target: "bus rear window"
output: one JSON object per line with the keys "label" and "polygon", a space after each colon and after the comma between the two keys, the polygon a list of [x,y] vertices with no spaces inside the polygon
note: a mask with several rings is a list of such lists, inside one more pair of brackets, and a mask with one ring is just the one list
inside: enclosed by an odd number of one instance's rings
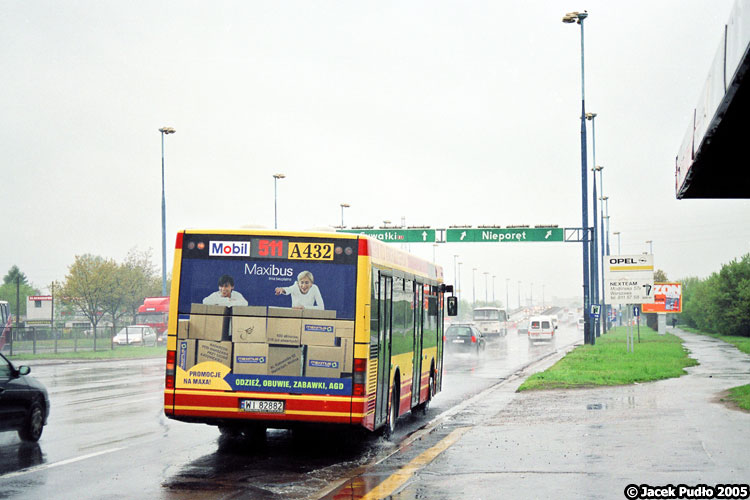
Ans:
{"label": "bus rear window", "polygon": [[354,319],[356,275],[357,240],[309,238],[286,238],[238,235],[210,235],[184,234],[178,310],[179,314],[189,314],[192,304],[203,304],[233,306],[238,305],[286,307],[335,311],[338,319]]}

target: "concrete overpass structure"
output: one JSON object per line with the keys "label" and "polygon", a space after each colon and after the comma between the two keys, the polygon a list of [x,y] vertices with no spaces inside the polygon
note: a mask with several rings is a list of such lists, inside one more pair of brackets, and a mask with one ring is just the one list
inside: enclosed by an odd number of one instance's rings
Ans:
{"label": "concrete overpass structure", "polygon": [[693,117],[676,158],[675,173],[676,198],[680,199],[701,198],[750,198],[750,111],[750,17],[750,0],[737,0],[728,21],[723,27],[721,39],[698,103],[693,111]]}

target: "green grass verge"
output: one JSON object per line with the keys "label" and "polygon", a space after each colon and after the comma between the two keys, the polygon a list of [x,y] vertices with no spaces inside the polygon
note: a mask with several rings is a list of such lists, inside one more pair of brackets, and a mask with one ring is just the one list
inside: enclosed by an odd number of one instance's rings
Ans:
{"label": "green grass verge", "polygon": [[[732,336],[704,332],[687,326],[679,325],[679,328],[690,332],[715,338],[731,344],[738,348],[742,353],[750,354],[750,337]],[[733,388],[729,390],[729,399],[745,410],[750,410],[750,384]]]}
{"label": "green grass verge", "polygon": [[627,352],[627,327],[618,327],[598,338],[594,346],[586,345],[577,347],[546,371],[532,375],[519,387],[518,391],[622,385],[672,378],[686,374],[684,368],[698,364],[696,360],[689,358],[680,338],[670,334],[660,335],[652,329],[642,326],[640,330],[640,344],[636,333],[634,352]]}
{"label": "green grass verge", "polygon": [[729,391],[729,399],[731,400],[741,408],[750,411],[750,385],[745,385],[732,388]]}
{"label": "green grass verge", "polygon": [[20,361],[48,359],[59,359],[63,360],[74,359],[88,360],[109,359],[138,358],[166,357],[166,346],[154,347],[149,347],[123,346],[110,349],[106,347],[97,348],[103,350],[80,350],[77,352],[59,352],[56,354],[52,352],[48,352],[35,354],[25,353],[14,354],[13,356],[5,356],[14,361]]}

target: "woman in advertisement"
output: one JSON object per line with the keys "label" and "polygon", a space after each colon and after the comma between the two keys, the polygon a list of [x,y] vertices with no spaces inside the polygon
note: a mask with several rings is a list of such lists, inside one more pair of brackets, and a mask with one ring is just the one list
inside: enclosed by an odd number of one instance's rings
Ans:
{"label": "woman in advertisement", "polygon": [[316,309],[323,310],[325,307],[319,288],[314,283],[314,277],[310,271],[305,270],[299,274],[295,283],[287,287],[278,287],[274,290],[276,295],[291,295],[292,301],[292,308],[299,309]]}

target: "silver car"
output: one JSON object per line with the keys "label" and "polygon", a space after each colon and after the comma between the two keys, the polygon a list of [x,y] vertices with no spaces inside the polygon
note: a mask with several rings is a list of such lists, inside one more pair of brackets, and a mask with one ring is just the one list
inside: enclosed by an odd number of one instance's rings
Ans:
{"label": "silver car", "polygon": [[122,346],[133,345],[148,346],[146,345],[157,346],[157,336],[156,332],[152,327],[145,325],[131,325],[122,328],[113,338],[113,344]]}

